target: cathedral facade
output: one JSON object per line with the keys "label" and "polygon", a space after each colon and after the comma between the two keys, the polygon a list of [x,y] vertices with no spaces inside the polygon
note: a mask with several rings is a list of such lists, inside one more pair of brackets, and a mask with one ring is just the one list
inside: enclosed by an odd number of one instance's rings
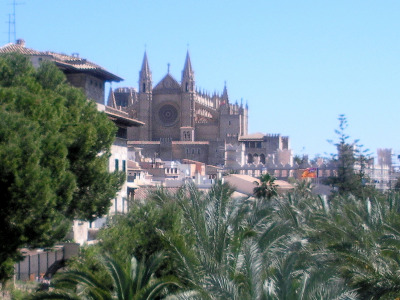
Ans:
{"label": "cathedral facade", "polygon": [[189,53],[187,53],[180,83],[168,72],[162,80],[153,87],[152,76],[146,52],[139,75],[139,89],[129,88],[119,88],[110,91],[107,105],[127,111],[129,116],[143,122],[145,126],[128,131],[128,143],[130,147],[141,148],[143,156],[168,160],[175,160],[190,159],[213,165],[224,165],[226,144],[238,144],[240,138],[248,134],[248,105],[230,103],[226,86],[221,94],[201,92],[197,89]]}

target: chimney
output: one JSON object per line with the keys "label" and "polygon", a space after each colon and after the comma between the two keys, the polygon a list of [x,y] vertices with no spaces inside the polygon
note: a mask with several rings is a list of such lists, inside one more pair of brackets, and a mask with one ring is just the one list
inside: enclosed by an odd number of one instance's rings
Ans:
{"label": "chimney", "polygon": [[24,47],[25,47],[25,41],[22,39],[18,39],[16,42],[16,44],[21,46]]}

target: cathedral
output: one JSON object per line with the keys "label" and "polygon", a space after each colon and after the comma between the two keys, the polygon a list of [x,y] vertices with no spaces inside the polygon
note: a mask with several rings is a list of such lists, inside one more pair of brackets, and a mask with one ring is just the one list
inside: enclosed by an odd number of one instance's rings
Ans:
{"label": "cathedral", "polygon": [[200,92],[196,87],[195,76],[188,51],[185,60],[180,83],[168,72],[160,82],[153,87],[152,76],[146,52],[144,56],[142,65],[139,75],[139,89],[129,88],[118,88],[110,91],[107,105],[127,112],[129,116],[144,123],[140,128],[128,128],[128,143],[131,148],[140,148],[143,155],[147,157],[158,158],[166,161],[188,159],[198,161],[212,165],[224,165],[226,144],[238,144],[240,138],[248,135],[248,105],[230,103],[226,86],[221,94]]}
{"label": "cathedral", "polygon": [[[131,153],[139,153],[146,158],[174,161],[191,160],[215,166],[223,166],[236,170],[246,168],[260,168],[292,165],[292,156],[288,137],[278,134],[248,133],[248,107],[242,103],[230,103],[226,85],[221,93],[208,93],[197,89],[189,52],[187,53],[180,82],[173,77],[168,71],[161,81],[153,87],[152,75],[146,52],[139,73],[139,88],[126,87],[110,90],[105,108],[109,116],[118,126],[116,146],[128,143]],[[72,56],[48,51],[39,51],[25,47],[25,41],[19,39],[15,44],[11,43],[0,47],[0,54],[16,52],[29,56],[34,67],[39,67],[42,61],[51,60],[64,72],[69,83],[85,92],[87,97],[104,107],[105,82],[121,82],[122,78],[87,60],[82,58],[76,52]],[[131,126],[121,119],[133,119],[135,126]]]}

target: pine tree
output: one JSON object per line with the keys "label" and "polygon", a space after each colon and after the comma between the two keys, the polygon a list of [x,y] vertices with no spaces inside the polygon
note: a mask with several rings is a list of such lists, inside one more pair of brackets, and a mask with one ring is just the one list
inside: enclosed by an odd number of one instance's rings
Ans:
{"label": "pine tree", "polygon": [[365,167],[370,160],[369,149],[363,149],[363,145],[359,144],[359,140],[350,141],[350,137],[347,135],[346,130],[348,126],[347,118],[342,114],[338,117],[339,123],[339,128],[334,131],[338,137],[338,142],[328,141],[335,146],[338,152],[332,155],[332,161],[336,167],[336,175],[329,177],[325,182],[325,183],[333,186],[334,189],[339,195],[352,194],[359,197],[364,197],[373,193],[373,187],[366,187],[366,185],[368,178],[365,173]]}
{"label": "pine tree", "polygon": [[0,222],[0,279],[4,279],[12,268],[12,262],[19,257],[18,247],[41,247],[48,246],[63,238],[70,227],[71,220],[75,218],[89,220],[105,214],[108,210],[111,200],[119,189],[124,179],[124,174],[108,172],[107,167],[110,149],[114,139],[116,128],[104,113],[98,112],[94,103],[88,101],[81,91],[67,84],[64,74],[49,62],[43,62],[40,68],[34,69],[28,58],[15,54],[0,55],[0,193],[1,197]]}

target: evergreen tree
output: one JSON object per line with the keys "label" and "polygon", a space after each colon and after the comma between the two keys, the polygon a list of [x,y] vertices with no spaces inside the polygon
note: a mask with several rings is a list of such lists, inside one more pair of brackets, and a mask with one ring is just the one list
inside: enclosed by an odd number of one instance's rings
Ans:
{"label": "evergreen tree", "polygon": [[368,178],[365,173],[365,169],[366,165],[370,159],[368,153],[369,149],[363,149],[363,146],[359,144],[359,140],[350,141],[350,137],[347,135],[346,130],[348,126],[347,118],[342,114],[338,117],[339,123],[339,129],[334,130],[338,137],[338,142],[328,141],[336,147],[337,153],[332,155],[332,161],[336,167],[336,175],[330,177],[324,182],[334,187],[334,191],[341,195],[352,194],[359,197],[363,197],[373,195],[375,189],[371,186],[367,187],[366,185]]}
{"label": "evergreen tree", "polygon": [[63,238],[70,227],[70,221],[75,218],[86,220],[90,220],[107,213],[111,199],[119,189],[124,179],[124,173],[108,173],[107,168],[110,148],[114,139],[116,128],[104,113],[98,112],[94,103],[87,100],[82,92],[66,83],[65,75],[51,63],[46,61],[36,70],[25,56],[14,54],[0,55],[0,192],[1,196],[0,223],[0,279],[4,279],[11,269],[13,260],[19,257],[18,248],[51,246],[54,242]]}

